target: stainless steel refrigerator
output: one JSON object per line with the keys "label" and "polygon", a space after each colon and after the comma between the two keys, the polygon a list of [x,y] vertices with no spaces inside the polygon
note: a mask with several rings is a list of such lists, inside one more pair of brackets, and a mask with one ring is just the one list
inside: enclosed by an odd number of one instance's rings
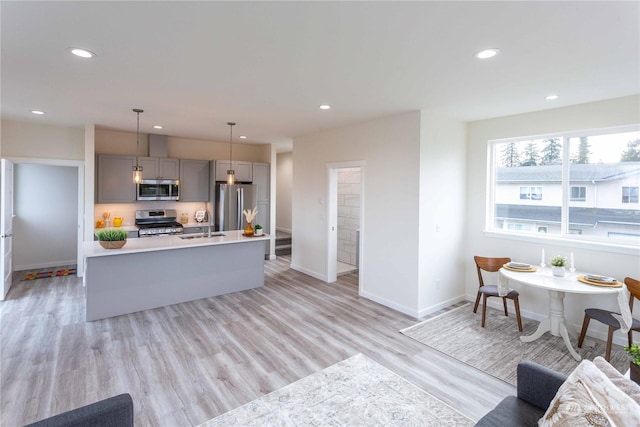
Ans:
{"label": "stainless steel refrigerator", "polygon": [[257,194],[256,185],[252,184],[236,184],[232,185],[224,184],[216,184],[215,226],[215,231],[236,230],[243,230],[247,224],[246,218],[243,214],[243,210],[247,209],[252,210],[257,204]]}

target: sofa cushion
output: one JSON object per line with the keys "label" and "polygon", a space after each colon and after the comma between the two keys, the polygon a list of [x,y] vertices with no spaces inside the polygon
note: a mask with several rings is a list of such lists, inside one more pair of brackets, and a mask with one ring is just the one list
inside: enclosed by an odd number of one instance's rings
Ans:
{"label": "sofa cushion", "polygon": [[508,396],[499,403],[494,409],[479,420],[475,427],[486,427],[507,426],[511,427],[524,426],[536,426],[539,419],[544,413],[544,409],[541,409],[513,396]]}
{"label": "sofa cushion", "polygon": [[539,422],[539,427],[614,427],[615,425],[608,416],[583,381],[579,379],[575,381],[567,381],[561,386],[551,404]]}

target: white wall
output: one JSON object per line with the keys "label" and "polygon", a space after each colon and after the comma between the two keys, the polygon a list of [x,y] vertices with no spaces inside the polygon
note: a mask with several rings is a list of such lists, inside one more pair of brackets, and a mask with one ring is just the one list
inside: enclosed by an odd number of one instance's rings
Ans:
{"label": "white wall", "polygon": [[292,152],[282,153],[277,154],[276,193],[276,229],[290,233],[292,229],[292,171],[293,173]]}
{"label": "white wall", "polygon": [[420,161],[420,112],[410,112],[373,121],[295,138],[293,156],[293,209],[292,224],[293,230],[292,267],[320,278],[326,279],[327,259],[327,163],[365,161],[363,172],[364,193],[363,197],[364,213],[361,221],[363,262],[361,266],[361,295],[406,313],[418,313],[418,233]]}
{"label": "white wall", "polygon": [[29,122],[23,122],[7,120],[2,120],[2,143],[0,157],[17,157],[47,159],[84,160],[84,129],[68,127],[45,125]]}
{"label": "white wall", "polygon": [[[466,275],[465,280],[467,296],[474,299],[477,291],[477,278],[473,261],[473,255],[498,256],[508,256],[515,260],[539,264],[541,248],[545,248],[549,258],[554,255],[574,252],[576,269],[614,276],[621,279],[627,276],[640,278],[640,250],[634,254],[614,253],[578,244],[558,244],[543,240],[533,241],[512,240],[488,236],[484,234],[487,169],[487,141],[494,139],[636,124],[640,117],[640,95],[621,98],[469,123],[468,128],[467,156],[468,160],[465,251]],[[616,305],[614,297],[589,298],[578,295],[568,295],[565,299],[566,319],[578,329],[582,321],[584,308],[592,306],[614,309]],[[548,310],[548,297],[546,291],[514,285],[521,292],[520,303],[524,315],[536,318],[546,317]],[[590,330],[604,331],[593,321]]]}
{"label": "white wall", "polygon": [[439,112],[423,110],[421,114],[420,157],[420,194],[419,309],[419,317],[464,299],[465,292],[464,281],[464,245],[466,190],[466,124],[452,119]]}
{"label": "white wall", "polygon": [[14,185],[15,203],[14,236],[14,253],[13,258],[14,270],[19,270],[75,264],[77,255],[78,167],[44,165],[38,164],[16,164]]}

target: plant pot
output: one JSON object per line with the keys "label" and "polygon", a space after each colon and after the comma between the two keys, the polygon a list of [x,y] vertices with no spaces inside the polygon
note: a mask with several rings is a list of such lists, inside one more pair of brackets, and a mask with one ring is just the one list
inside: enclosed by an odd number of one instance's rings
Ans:
{"label": "plant pot", "polygon": [[257,229],[259,230],[255,230],[254,233],[255,236],[262,236],[263,234],[263,230],[261,229]]}
{"label": "plant pot", "polygon": [[99,241],[100,244],[103,248],[108,249],[119,249],[123,247],[126,243],[126,240],[120,240],[118,241]]}
{"label": "plant pot", "polygon": [[554,276],[559,277],[564,277],[566,274],[565,268],[561,266],[561,267],[554,266],[553,268],[552,266],[552,272]]}
{"label": "plant pot", "polygon": [[630,362],[630,379],[635,382],[639,384],[640,384],[640,366],[632,362]]}

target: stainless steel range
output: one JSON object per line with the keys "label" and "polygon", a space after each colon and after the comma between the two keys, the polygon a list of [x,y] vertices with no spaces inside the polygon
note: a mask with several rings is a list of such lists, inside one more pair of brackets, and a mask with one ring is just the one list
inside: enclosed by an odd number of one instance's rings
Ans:
{"label": "stainless steel range", "polygon": [[138,237],[149,237],[158,236],[179,234],[183,233],[183,225],[176,221],[177,213],[175,209],[161,209],[157,210],[137,210],[136,213],[135,223],[138,227]]}

